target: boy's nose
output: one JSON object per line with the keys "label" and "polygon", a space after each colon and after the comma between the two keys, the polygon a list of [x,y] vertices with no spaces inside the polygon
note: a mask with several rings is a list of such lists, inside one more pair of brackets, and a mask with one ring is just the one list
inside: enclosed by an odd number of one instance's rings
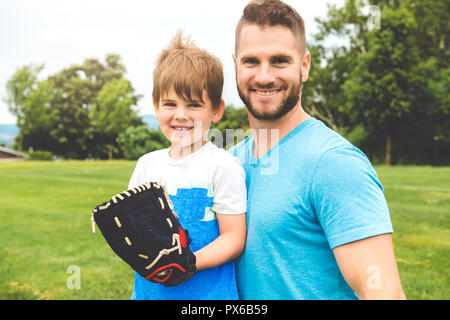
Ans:
{"label": "boy's nose", "polygon": [[174,116],[175,119],[185,119],[187,118],[187,114],[185,108],[181,106],[180,106],[176,108]]}

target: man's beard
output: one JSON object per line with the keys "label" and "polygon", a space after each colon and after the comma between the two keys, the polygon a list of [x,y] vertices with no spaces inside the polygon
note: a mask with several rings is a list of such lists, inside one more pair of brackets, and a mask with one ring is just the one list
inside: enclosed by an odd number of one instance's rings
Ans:
{"label": "man's beard", "polygon": [[294,108],[297,104],[299,100],[302,89],[301,83],[302,83],[300,78],[300,82],[293,85],[287,96],[273,112],[259,111],[254,107],[250,101],[250,100],[237,85],[238,93],[241,99],[246,106],[248,110],[252,115],[255,118],[259,120],[275,120],[279,119]]}

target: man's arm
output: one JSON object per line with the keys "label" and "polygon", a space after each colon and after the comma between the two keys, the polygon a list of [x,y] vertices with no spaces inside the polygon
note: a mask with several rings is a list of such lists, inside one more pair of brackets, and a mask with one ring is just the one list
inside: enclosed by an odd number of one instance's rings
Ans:
{"label": "man's arm", "polygon": [[360,240],[339,246],[333,249],[333,252],[342,274],[349,286],[353,289],[360,299],[367,299],[371,300],[380,299],[407,299],[402,288],[393,250],[391,234],[384,234]]}

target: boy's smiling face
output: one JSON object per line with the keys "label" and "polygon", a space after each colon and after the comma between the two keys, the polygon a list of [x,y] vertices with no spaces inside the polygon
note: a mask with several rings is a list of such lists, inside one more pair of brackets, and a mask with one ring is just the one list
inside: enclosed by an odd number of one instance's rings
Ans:
{"label": "boy's smiling face", "polygon": [[207,132],[210,128],[211,122],[218,122],[222,117],[225,105],[222,99],[218,108],[214,108],[206,90],[203,90],[203,96],[201,100],[199,97],[192,97],[192,101],[187,101],[183,98],[177,95],[173,87],[160,99],[159,104],[154,104],[156,118],[159,122],[160,129],[164,135],[168,138],[172,145],[172,150],[177,149],[177,155],[171,154],[175,158],[181,158],[197,150],[207,142]]}

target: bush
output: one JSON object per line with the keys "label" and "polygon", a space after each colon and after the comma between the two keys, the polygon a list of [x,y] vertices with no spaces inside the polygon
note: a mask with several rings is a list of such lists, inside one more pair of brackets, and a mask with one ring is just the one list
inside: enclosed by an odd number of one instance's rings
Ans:
{"label": "bush", "polygon": [[49,151],[46,151],[38,150],[30,153],[29,154],[29,160],[53,160],[53,153]]}

